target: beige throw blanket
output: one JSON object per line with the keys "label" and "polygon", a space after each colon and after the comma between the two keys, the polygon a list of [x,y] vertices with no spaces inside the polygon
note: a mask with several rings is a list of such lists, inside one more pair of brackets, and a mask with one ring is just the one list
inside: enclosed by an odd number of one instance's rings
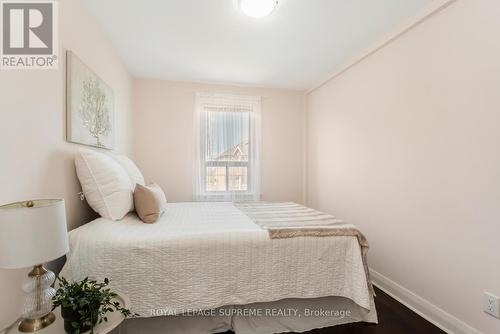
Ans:
{"label": "beige throw blanket", "polygon": [[367,256],[369,245],[366,238],[355,225],[345,223],[334,216],[291,202],[276,203],[264,202],[246,202],[242,203],[235,203],[235,206],[248,216],[251,220],[261,228],[267,230],[271,239],[278,239],[300,237],[319,237],[342,236],[349,236],[356,237],[360,246],[369,290],[373,294],[373,287],[370,278]]}

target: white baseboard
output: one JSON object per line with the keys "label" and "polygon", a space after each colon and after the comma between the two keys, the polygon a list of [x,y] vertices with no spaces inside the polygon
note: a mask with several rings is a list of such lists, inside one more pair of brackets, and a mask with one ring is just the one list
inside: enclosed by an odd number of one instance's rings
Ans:
{"label": "white baseboard", "polygon": [[372,269],[370,269],[371,277],[374,285],[425,319],[449,334],[482,334],[481,332],[472,327],[448,313],[428,301],[417,295],[393,281]]}

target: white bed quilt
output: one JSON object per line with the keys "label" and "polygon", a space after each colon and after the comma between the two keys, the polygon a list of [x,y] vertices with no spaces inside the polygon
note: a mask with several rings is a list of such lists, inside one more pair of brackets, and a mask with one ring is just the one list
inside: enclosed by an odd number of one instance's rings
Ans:
{"label": "white bed quilt", "polygon": [[139,313],[141,317],[182,313],[200,309],[212,309],[222,306],[274,301],[286,298],[314,298],[328,296],[339,296],[348,298],[365,309],[370,310],[370,298],[359,244],[356,237],[304,237],[270,240],[267,231],[261,229],[231,203],[169,203],[165,212],[156,224],[144,224],[133,214],[129,214],[121,221],[99,218],[70,232],[70,251],[61,275],[69,279],[79,280],[87,276],[101,280],[106,277],[111,280],[111,287],[127,295],[132,303],[132,310]]}

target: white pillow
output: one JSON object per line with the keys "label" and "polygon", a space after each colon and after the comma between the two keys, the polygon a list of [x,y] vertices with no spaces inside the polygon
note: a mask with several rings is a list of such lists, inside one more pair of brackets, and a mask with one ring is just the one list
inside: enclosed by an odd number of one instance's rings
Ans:
{"label": "white pillow", "polygon": [[88,203],[92,208],[95,211],[105,218],[116,220],[122,219],[126,214],[134,209],[132,187],[130,179],[126,172],[117,162],[107,155],[96,151],[85,149],[80,149],[77,154],[75,159],[76,171],[82,187],[83,192]]}
{"label": "white pillow", "polygon": [[135,188],[135,184],[139,184],[143,186],[145,185],[145,180],[141,172],[134,162],[129,158],[127,156],[121,155],[112,155],[113,159],[123,168],[128,175],[131,181],[132,185],[132,192]]}

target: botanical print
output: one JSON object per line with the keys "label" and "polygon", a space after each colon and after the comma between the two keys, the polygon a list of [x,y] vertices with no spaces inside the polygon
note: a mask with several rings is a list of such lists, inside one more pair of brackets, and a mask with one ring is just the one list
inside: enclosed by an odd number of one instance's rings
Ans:
{"label": "botanical print", "polygon": [[114,143],[114,95],[112,91],[101,79],[70,51],[67,54],[67,139],[72,142],[109,149],[113,149]]}

